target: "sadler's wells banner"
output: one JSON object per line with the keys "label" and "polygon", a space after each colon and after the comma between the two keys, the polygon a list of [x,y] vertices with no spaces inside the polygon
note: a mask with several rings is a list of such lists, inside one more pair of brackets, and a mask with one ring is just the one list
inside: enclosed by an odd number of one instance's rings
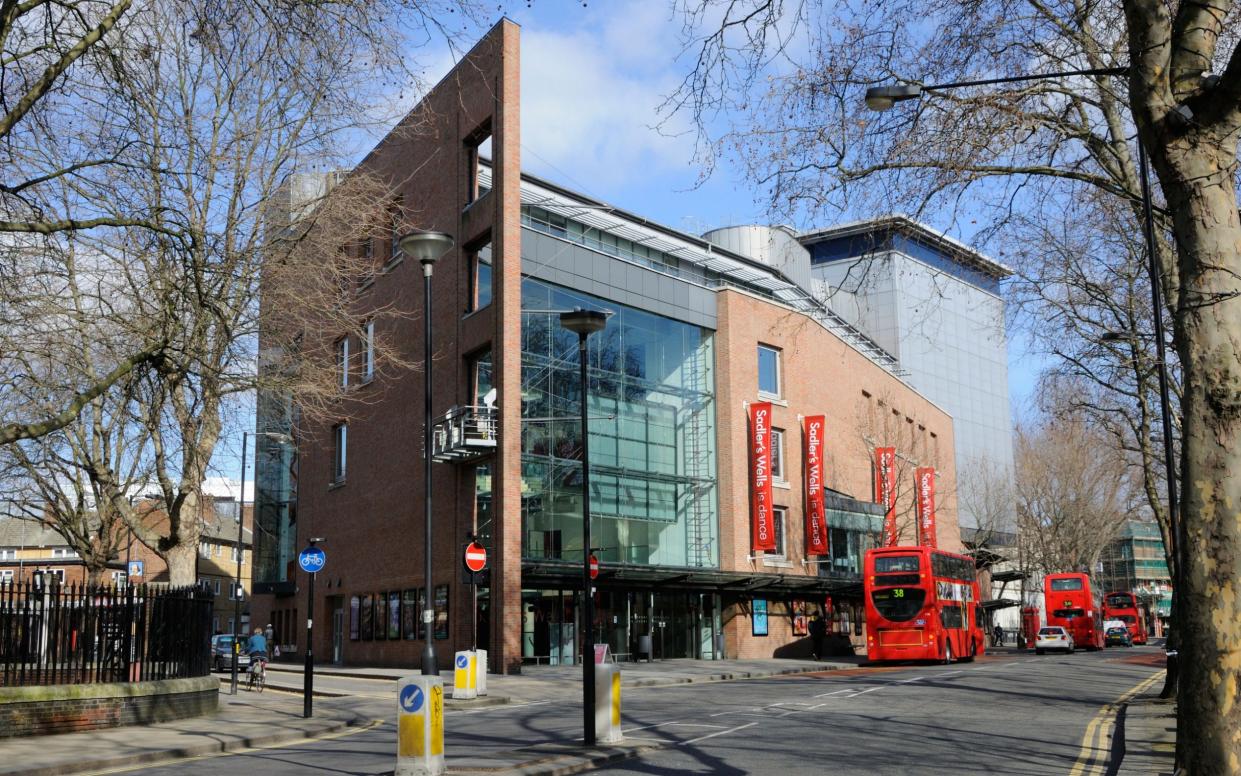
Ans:
{"label": "sadler's wells banner", "polygon": [[807,555],[826,555],[830,554],[825,514],[823,483],[823,452],[825,421],[825,415],[807,416],[804,422],[805,470],[807,494],[807,507],[805,511],[805,551]]}
{"label": "sadler's wells banner", "polygon": [[774,551],[776,547],[772,509],[771,449],[772,425],[772,405],[768,402],[750,404],[751,450],[752,454],[752,546],[754,551]]}
{"label": "sadler's wells banner", "polygon": [[937,548],[935,504],[935,469],[930,467],[920,467],[915,470],[916,500],[916,507],[918,524],[919,540],[920,545],[933,548]]}
{"label": "sadler's wells banner", "polygon": [[882,546],[896,546],[898,539],[896,525],[895,503],[896,483],[895,448],[891,447],[875,448],[875,501],[885,506],[885,513]]}

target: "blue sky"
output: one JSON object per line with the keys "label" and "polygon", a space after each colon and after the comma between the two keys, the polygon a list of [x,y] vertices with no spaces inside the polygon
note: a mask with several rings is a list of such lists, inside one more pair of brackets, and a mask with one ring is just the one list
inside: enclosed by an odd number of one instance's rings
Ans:
{"label": "blue sky", "polygon": [[[680,25],[671,19],[668,0],[632,0],[588,3],[535,1],[503,4],[503,13],[521,26],[522,72],[522,161],[525,171],[695,235],[719,226],[769,221],[760,191],[724,160],[707,181],[700,181],[700,168],[694,161],[694,136],[684,122],[658,131],[658,105],[685,74],[684,63],[678,63]],[[1024,416],[1043,358],[1029,351],[1021,332],[1010,332],[1009,377],[1014,419]],[[453,64],[455,58],[446,45],[411,53],[425,65],[424,82],[435,84]],[[216,473],[235,478],[239,462],[233,450],[221,449],[214,462]],[[239,450],[239,440],[225,446]],[[929,223],[940,230],[945,224]]]}

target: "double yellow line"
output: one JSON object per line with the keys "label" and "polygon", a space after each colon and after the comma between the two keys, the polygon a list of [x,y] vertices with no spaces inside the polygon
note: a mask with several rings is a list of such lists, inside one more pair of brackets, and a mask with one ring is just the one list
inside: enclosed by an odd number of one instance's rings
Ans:
{"label": "double yellow line", "polygon": [[1117,712],[1122,706],[1158,681],[1166,672],[1162,669],[1129,690],[1114,702],[1103,706],[1088,725],[1084,733],[1078,757],[1068,776],[1105,776],[1111,748],[1112,733]]}

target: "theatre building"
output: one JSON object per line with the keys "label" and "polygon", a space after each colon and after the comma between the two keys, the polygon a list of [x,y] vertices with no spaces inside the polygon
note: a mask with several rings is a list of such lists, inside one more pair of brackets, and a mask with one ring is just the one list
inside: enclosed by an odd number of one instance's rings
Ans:
{"label": "theatre building", "polygon": [[[888,492],[902,541],[915,542],[915,471],[933,469],[936,500],[933,527],[940,548],[958,550],[952,417],[908,385],[893,357],[815,298],[810,279],[810,254],[787,229],[745,226],[691,236],[520,171],[519,29],[506,20],[498,25],[359,166],[391,183],[389,219],[361,212],[358,219],[390,224],[359,249],[376,258],[376,276],[356,291],[356,329],[323,334],[340,352],[351,392],[336,419],[293,426],[294,409],[282,397],[261,396],[258,430],[292,433],[297,447],[273,446],[258,457],[254,620],[274,623],[286,656],[300,660],[307,585],[293,558],[310,537],[322,537],[328,561],[315,587],[315,657],[343,663],[417,666],[424,638],[433,638],[442,664],[477,639],[495,672],[579,659],[584,645],[606,643],[620,660],[642,656],[710,659],[809,655],[808,618],[825,616],[840,648],[862,643],[860,556],[881,540],[886,507],[874,502]],[[370,369],[378,337],[421,358],[425,317],[371,321],[371,311],[399,304],[421,312],[423,269],[393,246],[395,233],[411,229],[448,232],[457,245],[434,266],[430,334],[433,347],[433,580],[423,580],[423,368],[390,374]],[[583,555],[581,402],[586,401],[592,546],[600,564],[588,637],[580,618]],[[579,307],[608,312],[606,327],[587,339],[588,380],[582,397],[577,336],[561,327],[559,314]],[[464,580],[461,548],[472,534],[488,551],[489,573],[476,588]],[[429,588],[435,615],[428,633],[420,627],[420,599]]]}

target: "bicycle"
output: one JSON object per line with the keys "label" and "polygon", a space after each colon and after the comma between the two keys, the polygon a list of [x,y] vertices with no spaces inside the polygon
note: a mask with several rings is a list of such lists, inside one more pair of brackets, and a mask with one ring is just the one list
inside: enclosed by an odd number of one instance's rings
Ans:
{"label": "bicycle", "polygon": [[261,658],[252,658],[252,664],[248,673],[248,680],[247,689],[254,692],[262,693],[265,685],[266,663],[267,661]]}

